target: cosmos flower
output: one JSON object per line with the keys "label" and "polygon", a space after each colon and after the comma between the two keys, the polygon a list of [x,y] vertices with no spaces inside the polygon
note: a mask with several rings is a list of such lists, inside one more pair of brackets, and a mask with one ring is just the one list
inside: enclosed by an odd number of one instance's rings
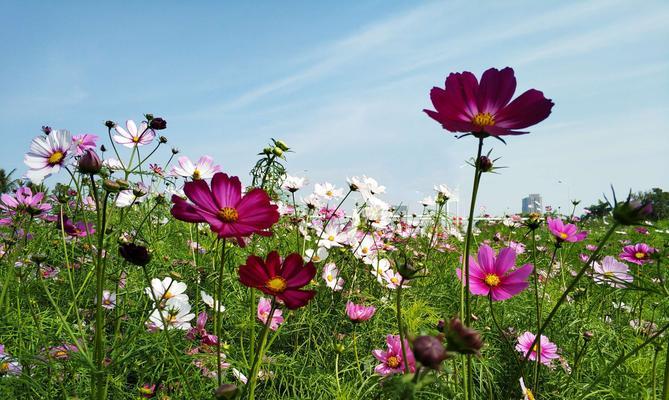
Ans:
{"label": "cosmos flower", "polygon": [[220,165],[215,165],[212,157],[206,155],[201,157],[195,165],[188,157],[183,156],[178,158],[178,166],[175,165],[172,169],[171,175],[175,176],[179,176],[193,179],[191,180],[208,179],[212,178],[215,173],[220,172]]}
{"label": "cosmos flower", "polygon": [[[540,348],[540,363],[548,366],[552,364],[552,360],[559,358],[557,346],[553,343],[545,336],[541,334],[540,342],[540,346],[534,345],[528,359],[534,362],[537,358],[537,352],[539,346]],[[529,351],[536,336],[530,332],[525,332],[518,337],[518,342],[515,348],[519,352],[524,356]]]}
{"label": "cosmos flower", "polygon": [[359,191],[363,198],[366,200],[373,196],[380,194],[385,193],[386,187],[381,185],[373,178],[364,175],[360,177],[355,176],[347,179],[349,186],[353,190]]}
{"label": "cosmos flower", "polygon": [[430,196],[428,196],[419,201],[419,203],[424,207],[431,207],[436,205],[436,202],[434,198]]}
{"label": "cosmos flower", "polygon": [[258,188],[252,189],[242,197],[241,190],[241,183],[239,178],[218,172],[214,175],[211,181],[211,188],[203,179],[184,183],[184,191],[191,203],[176,195],[172,196],[173,205],[171,212],[175,218],[183,221],[195,223],[207,222],[213,232],[217,233],[219,238],[236,238],[241,247],[245,246],[243,239],[255,233],[266,236],[272,235],[267,229],[279,220],[278,207],[270,203],[270,199],[266,192]]}
{"label": "cosmos flower", "polygon": [[72,222],[67,216],[63,216],[62,227],[61,226],[61,219],[57,217],[56,222],[58,229],[62,229],[69,236],[82,238],[95,233],[95,231],[93,223],[85,223],[84,221]]}
{"label": "cosmos flower", "polygon": [[115,292],[111,292],[108,290],[103,290],[102,301],[102,307],[109,310],[113,309],[117,306],[116,305],[117,296]]}
{"label": "cosmos flower", "polygon": [[86,134],[81,135],[73,135],[72,138],[73,150],[75,151],[75,155],[79,156],[83,155],[86,150],[96,150],[96,142],[98,139],[98,135]]}
{"label": "cosmos flower", "polygon": [[632,282],[633,278],[629,273],[629,269],[626,264],[618,261],[613,256],[605,256],[601,262],[594,262],[593,267],[593,278],[596,283],[601,284],[606,284],[615,288],[622,288],[626,287],[626,282]]}
{"label": "cosmos flower", "polygon": [[315,263],[321,262],[328,258],[329,253],[327,249],[323,247],[320,247],[315,251],[312,249],[305,250],[304,261],[307,262],[311,261]]}
{"label": "cosmos flower", "polygon": [[51,347],[48,352],[51,357],[58,360],[68,360],[70,357],[70,353],[79,351],[78,347],[73,345],[67,344],[63,344],[65,345],[55,346]]}
{"label": "cosmos flower", "polygon": [[215,345],[218,343],[218,339],[216,335],[209,334],[206,330],[207,314],[206,312],[200,312],[196,321],[196,326],[191,328],[186,334],[186,338],[190,340],[194,340],[199,337],[202,344],[209,345]]}
{"label": "cosmos flower", "polygon": [[314,193],[321,198],[328,201],[341,198],[343,195],[343,189],[338,189],[330,183],[326,182],[322,184],[315,184]]}
{"label": "cosmos flower", "polygon": [[224,312],[226,308],[222,305],[218,305],[218,301],[214,300],[214,298],[210,295],[203,291],[200,292],[200,293],[202,301],[210,308],[213,310],[218,310],[218,312]]}
{"label": "cosmos flower", "polygon": [[156,308],[150,315],[149,320],[157,328],[161,330],[165,330],[165,325],[163,325],[163,318],[168,330],[172,329],[189,330],[191,329],[190,321],[195,318],[194,314],[190,313],[191,307],[187,302],[183,301],[178,297],[171,297],[166,302],[163,308]]}
{"label": "cosmos flower", "polygon": [[4,345],[0,344],[0,376],[8,375],[15,376],[20,375],[22,371],[21,364],[17,361],[11,358],[10,354],[5,351]]}
{"label": "cosmos flower", "polygon": [[304,263],[301,256],[296,253],[290,254],[282,261],[277,251],[271,251],[265,260],[253,255],[248,257],[246,263],[239,268],[239,281],[246,286],[258,289],[268,295],[273,296],[284,302],[289,309],[296,309],[305,305],[315,296],[316,292],[312,290],[300,290],[314,278],[316,270],[312,262]]}
{"label": "cosmos flower", "polygon": [[159,302],[174,298],[181,302],[187,303],[189,299],[187,294],[185,294],[187,287],[185,283],[173,280],[171,277],[166,277],[162,280],[155,278],[151,280],[151,287],[145,287],[145,293],[151,298],[152,302],[155,299]]}
{"label": "cosmos flower", "polygon": [[73,154],[73,146],[69,131],[63,130],[54,130],[47,136],[36,137],[31,143],[30,150],[24,157],[24,162],[29,168],[26,175],[33,183],[38,184],[51,174],[58,173]]}
{"label": "cosmos flower", "polygon": [[346,240],[346,236],[344,233],[340,232],[338,228],[331,224],[326,227],[324,231],[319,234],[321,238],[318,243],[318,246],[326,249],[330,249],[333,247],[341,247]]}
{"label": "cosmos flower", "polygon": [[14,195],[6,193],[0,195],[0,210],[6,212],[10,217],[18,214],[25,213],[31,216],[41,216],[52,209],[52,205],[46,202],[45,201],[45,194],[42,192],[38,192],[34,194],[30,188],[26,186],[18,189]]}
{"label": "cosmos flower", "polygon": [[[491,247],[484,244],[479,247],[478,256],[478,261],[471,256],[469,261],[470,265],[470,292],[475,295],[484,296],[491,294],[494,301],[499,301],[508,299],[518,294],[527,288],[528,284],[527,279],[533,269],[532,264],[526,264],[519,268],[512,271],[510,270],[515,267],[516,257],[516,252],[511,248],[504,248],[500,250],[497,256]],[[462,281],[461,271],[459,268],[456,270],[458,278]]]}
{"label": "cosmos flower", "polygon": [[307,179],[303,177],[298,177],[287,175],[282,184],[281,187],[289,192],[293,193],[303,188],[307,184]]}
{"label": "cosmos flower", "polygon": [[[263,324],[267,324],[267,319],[271,310],[271,302],[268,298],[261,297],[258,304],[257,311],[257,317]],[[282,315],[282,310],[276,309],[272,317],[272,320],[269,327],[271,330],[276,331],[281,323],[283,323],[284,319]]]}
{"label": "cosmos flower", "polygon": [[323,270],[322,276],[326,283],[326,286],[335,291],[339,291],[343,289],[344,279],[339,276],[339,271],[335,263],[326,263]]}
{"label": "cosmos flower", "polygon": [[415,359],[413,353],[410,348],[408,341],[404,339],[407,356],[406,362],[403,358],[400,339],[398,335],[387,335],[386,342],[387,346],[387,350],[385,351],[378,349],[373,350],[372,353],[375,358],[381,362],[381,364],[377,365],[374,370],[378,375],[386,376],[398,373],[404,373],[406,364],[408,364],[410,372],[415,372]]}
{"label": "cosmos flower", "polygon": [[587,237],[588,233],[587,231],[582,231],[578,232],[578,228],[574,225],[569,223],[565,225],[559,218],[551,218],[549,217],[546,219],[549,231],[557,238],[558,242],[564,242],[562,241],[573,242],[578,242],[583,240]]}
{"label": "cosmos flower", "polygon": [[370,319],[375,313],[376,309],[374,306],[369,306],[359,305],[349,301],[346,304],[346,313],[350,320],[356,323],[366,321]]}
{"label": "cosmos flower", "polygon": [[513,69],[508,67],[501,70],[491,68],[484,72],[479,83],[476,78],[471,72],[451,73],[446,80],[444,89],[436,87],[432,89],[430,94],[433,105],[436,111],[424,110],[430,117],[442,124],[443,128],[452,132],[469,132],[485,136],[490,135],[495,136],[524,134],[529,132],[518,130],[527,128],[540,122],[548,117],[554,104],[550,99],[546,99],[541,91],[530,89],[511,101],[516,89],[516,80]]}
{"label": "cosmos flower", "polygon": [[623,260],[637,264],[642,265],[650,261],[650,255],[655,252],[655,249],[651,247],[644,243],[637,243],[639,244],[625,246],[619,256],[621,260]]}
{"label": "cosmos flower", "polygon": [[149,144],[152,142],[156,135],[154,130],[149,128],[147,122],[141,122],[139,129],[133,120],[126,120],[126,130],[119,125],[115,125],[114,128],[117,134],[112,137],[113,141],[126,147],[131,148]]}

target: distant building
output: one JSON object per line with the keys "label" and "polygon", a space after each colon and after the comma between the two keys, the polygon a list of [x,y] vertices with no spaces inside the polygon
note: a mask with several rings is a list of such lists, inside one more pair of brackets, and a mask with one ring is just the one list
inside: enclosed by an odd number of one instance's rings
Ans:
{"label": "distant building", "polygon": [[543,213],[543,205],[542,198],[540,194],[529,194],[528,197],[522,199],[522,214],[528,214],[534,212]]}

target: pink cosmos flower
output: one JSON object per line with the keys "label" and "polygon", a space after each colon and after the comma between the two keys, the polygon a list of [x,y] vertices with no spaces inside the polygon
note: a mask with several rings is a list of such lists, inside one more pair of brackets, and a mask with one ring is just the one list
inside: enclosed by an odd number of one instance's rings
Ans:
{"label": "pink cosmos flower", "polygon": [[346,315],[350,318],[352,322],[356,323],[366,321],[370,319],[375,313],[376,309],[374,306],[369,306],[359,305],[352,302],[348,301],[346,305]]}
{"label": "pink cosmos flower", "polygon": [[[535,361],[537,358],[537,348],[540,347],[540,363],[550,367],[552,360],[559,358],[557,346],[553,343],[545,336],[541,334],[540,342],[540,346],[535,345],[532,349],[532,351],[529,356],[529,360]],[[529,332],[525,332],[518,337],[518,342],[515,348],[519,352],[524,356],[529,350],[536,337],[537,336]]]}
{"label": "pink cosmos flower", "polygon": [[63,130],[54,130],[47,137],[41,136],[33,139],[30,146],[30,150],[24,157],[24,162],[29,168],[26,175],[32,182],[38,184],[51,174],[59,172],[72,155],[72,150],[73,146],[69,131]]}
{"label": "pink cosmos flower", "polygon": [[558,242],[564,242],[562,241],[573,242],[578,242],[583,240],[587,237],[588,233],[587,231],[582,231],[578,232],[578,228],[574,225],[569,223],[565,225],[560,219],[548,217],[547,219],[547,223],[549,231],[557,238]]}
{"label": "pink cosmos flower", "polygon": [[44,202],[45,198],[45,194],[42,192],[35,193],[33,196],[32,190],[28,187],[20,187],[13,196],[7,193],[0,195],[0,210],[1,210],[11,217],[23,213],[33,216],[41,216],[52,209],[52,205],[48,203]]}
{"label": "pink cosmos flower", "polygon": [[79,351],[75,345],[65,344],[61,346],[55,346],[50,348],[49,351],[50,356],[58,360],[66,360],[70,358],[70,353]]}
{"label": "pink cosmos flower", "polygon": [[380,375],[386,376],[398,373],[403,373],[407,364],[408,364],[410,372],[415,372],[415,358],[406,338],[404,342],[407,354],[406,364],[403,359],[401,344],[400,339],[398,335],[387,335],[386,341],[387,345],[387,350],[385,351],[378,349],[373,350],[372,353],[375,358],[382,363],[375,367],[375,372]]}
{"label": "pink cosmos flower", "polygon": [[508,67],[501,70],[493,68],[489,69],[483,73],[480,84],[471,72],[451,73],[446,80],[445,89],[434,87],[429,94],[436,111],[424,110],[431,118],[442,124],[443,128],[453,132],[467,132],[495,136],[525,134],[529,132],[517,130],[527,128],[540,122],[548,117],[554,104],[550,99],[546,99],[541,91],[530,89],[522,94],[510,103],[516,88],[516,80],[513,69]]}
{"label": "pink cosmos flower", "polygon": [[184,177],[194,179],[192,180],[207,179],[212,178],[215,173],[220,172],[220,165],[214,165],[213,158],[205,155],[200,158],[195,165],[188,157],[183,156],[178,159],[178,166],[174,166],[171,171],[171,175]]}
{"label": "pink cosmos flower", "polygon": [[191,203],[176,195],[172,196],[173,205],[171,212],[175,218],[183,221],[196,223],[207,222],[213,232],[217,233],[219,238],[236,238],[241,247],[246,246],[242,238],[255,234],[270,236],[271,232],[266,230],[279,220],[278,206],[270,204],[270,199],[266,192],[258,188],[252,189],[242,197],[241,190],[241,183],[238,177],[230,177],[226,174],[218,172],[214,175],[211,182],[211,188],[204,180],[197,180],[185,183],[183,191]]}
{"label": "pink cosmos flower", "polygon": [[[257,317],[263,324],[267,324],[267,319],[271,310],[271,302],[268,298],[261,297],[258,304],[257,311]],[[278,328],[278,327],[284,320],[281,309],[277,308],[274,313],[269,328],[275,332]]]}
{"label": "pink cosmos flower", "polygon": [[621,260],[623,260],[637,264],[642,265],[650,261],[650,255],[655,252],[655,249],[651,247],[644,243],[639,243],[634,245],[625,246],[619,256]]}
{"label": "pink cosmos flower", "polygon": [[215,345],[218,343],[218,339],[216,335],[209,334],[206,330],[207,313],[203,311],[198,316],[195,327],[190,328],[186,335],[186,339],[193,340],[198,337],[201,339],[201,343],[207,345]]}
{"label": "pink cosmos flower", "polygon": [[72,138],[73,148],[77,157],[83,155],[86,150],[96,150],[96,142],[98,139],[98,135],[86,134],[80,135],[73,135]]}
{"label": "pink cosmos flower", "polygon": [[629,269],[627,265],[617,260],[611,256],[607,256],[602,259],[601,263],[597,262],[593,263],[593,278],[596,283],[601,284],[605,284],[617,288],[625,288],[627,282],[632,282],[633,278],[629,273]]}
{"label": "pink cosmos flower", "polygon": [[[485,296],[492,295],[493,301],[499,301],[508,299],[518,294],[528,287],[528,283],[527,279],[533,269],[533,264],[526,264],[519,268],[510,272],[509,271],[515,267],[516,255],[515,251],[511,248],[504,248],[500,250],[497,256],[491,247],[485,244],[480,246],[478,253],[478,262],[474,258],[470,256],[470,292],[475,295]],[[462,281],[461,271],[458,267],[456,271],[458,278]]]}
{"label": "pink cosmos flower", "polygon": [[141,122],[139,129],[133,120],[126,120],[126,129],[116,124],[114,128],[117,134],[113,136],[113,141],[127,147],[131,148],[149,144],[152,142],[156,135],[154,130],[149,128],[146,121]]}
{"label": "pink cosmos flower", "polygon": [[64,232],[70,236],[82,238],[95,233],[95,231],[93,223],[86,223],[83,221],[79,221],[75,223],[70,220],[67,216],[63,216],[62,227],[60,218],[55,219],[59,230],[63,229]]}

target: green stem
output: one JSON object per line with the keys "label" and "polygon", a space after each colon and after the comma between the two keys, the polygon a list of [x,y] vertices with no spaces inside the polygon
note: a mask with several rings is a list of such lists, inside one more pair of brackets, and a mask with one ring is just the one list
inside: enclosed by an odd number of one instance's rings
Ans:
{"label": "green stem", "polygon": [[223,237],[221,249],[221,258],[219,268],[219,273],[217,279],[216,301],[214,302],[215,330],[217,338],[217,373],[218,385],[221,386],[222,382],[221,349],[221,327],[222,327],[219,309],[220,309],[222,302],[222,285],[225,262],[226,250],[226,238]]}
{"label": "green stem", "polygon": [[401,291],[404,278],[402,278],[397,288],[396,305],[397,320],[398,324],[399,334],[402,352],[405,374],[409,374],[410,372],[405,343],[404,338],[404,330],[402,321],[401,308]]}
{"label": "green stem", "polygon": [[251,370],[250,380],[248,388],[249,392],[248,400],[254,400],[255,387],[257,382],[257,378],[258,372],[265,349],[268,334],[274,313],[277,308],[276,298],[273,298],[270,312],[264,325],[254,359]]}
{"label": "green stem", "polygon": [[103,262],[106,215],[109,193],[105,192],[104,198],[101,205],[93,173],[90,176],[92,190],[95,198],[97,215],[97,253],[95,269],[96,279],[96,303],[94,357],[96,367],[94,385],[95,387],[96,399],[101,400],[106,398],[106,385],[104,373],[104,311],[102,306],[104,285],[104,266]]}
{"label": "green stem", "polygon": [[[537,264],[537,256],[536,235],[534,230],[531,230],[533,251],[532,250],[533,262],[533,272],[534,284],[536,323],[536,328],[538,332],[541,327],[541,307],[539,299],[539,294]],[[534,382],[532,390],[538,393],[538,389],[540,360],[540,340],[537,346],[537,357],[535,366],[534,377]]]}
{"label": "green stem", "polygon": [[665,362],[664,378],[663,387],[663,392],[662,399],[665,400],[669,400],[669,346],[667,346]]}

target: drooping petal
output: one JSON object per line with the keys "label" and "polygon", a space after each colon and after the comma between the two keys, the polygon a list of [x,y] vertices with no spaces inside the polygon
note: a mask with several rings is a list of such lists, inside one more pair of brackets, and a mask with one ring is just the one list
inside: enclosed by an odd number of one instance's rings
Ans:
{"label": "drooping petal", "polygon": [[550,99],[546,99],[541,91],[530,89],[522,94],[505,107],[500,110],[495,116],[495,126],[512,129],[522,129],[536,124],[542,121],[548,117],[554,104]]}
{"label": "drooping petal", "polygon": [[305,291],[301,290],[292,289],[288,289],[281,294],[277,296],[279,299],[283,300],[287,308],[292,309],[296,309],[301,307],[305,305],[315,296],[316,292],[312,290]]}

